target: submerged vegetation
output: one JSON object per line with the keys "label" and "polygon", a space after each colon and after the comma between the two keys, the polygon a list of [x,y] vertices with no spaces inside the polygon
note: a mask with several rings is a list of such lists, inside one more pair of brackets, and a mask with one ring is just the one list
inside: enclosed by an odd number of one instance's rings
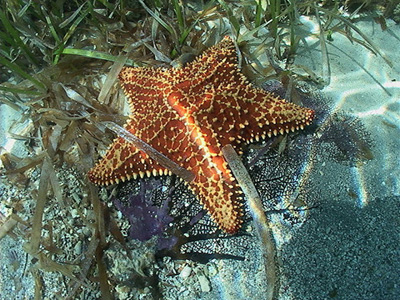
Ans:
{"label": "submerged vegetation", "polygon": [[[251,80],[277,78],[287,83],[293,80],[306,80],[319,84],[328,84],[330,75],[328,48],[335,33],[342,34],[376,54],[384,56],[380,49],[353,23],[370,9],[381,9],[374,17],[385,29],[385,17],[399,18],[400,1],[358,1],[302,1],[270,0],[240,1],[167,1],[163,0],[141,1],[38,1],[16,0],[3,2],[0,7],[0,105],[7,105],[20,114],[18,129],[9,133],[10,138],[24,141],[29,156],[21,157],[8,153],[9,149],[2,149],[1,156],[7,183],[26,191],[21,196],[5,201],[11,212],[8,216],[0,216],[0,238],[8,235],[25,241],[24,250],[34,258],[35,269],[31,269],[36,283],[35,298],[41,299],[44,292],[42,281],[43,274],[37,271],[59,272],[69,279],[61,296],[71,299],[83,288],[104,299],[110,299],[119,283],[116,279],[110,280],[103,253],[114,243],[127,247],[116,217],[105,201],[109,197],[90,184],[85,175],[102,150],[111,142],[113,135],[101,125],[102,120],[123,124],[124,96],[116,84],[116,78],[123,65],[146,66],[164,66],[184,64],[191,54],[196,54],[220,40],[223,35],[234,35],[242,53],[242,68]],[[320,76],[305,68],[301,74],[295,66],[295,58],[299,47],[307,47],[309,38],[319,44],[321,51],[321,65]],[[71,256],[64,240],[53,235],[56,226],[65,226],[81,240],[88,241]],[[71,216],[74,210],[74,219],[79,219],[80,230],[73,224],[66,224],[56,212]],[[311,30],[303,24],[312,19],[318,26],[318,30]],[[142,269],[138,267],[135,272],[147,278]],[[35,200],[27,205],[25,196]],[[71,169],[75,170],[73,178],[68,175]],[[346,145],[337,145],[343,153]],[[267,67],[262,59],[270,61]]]}

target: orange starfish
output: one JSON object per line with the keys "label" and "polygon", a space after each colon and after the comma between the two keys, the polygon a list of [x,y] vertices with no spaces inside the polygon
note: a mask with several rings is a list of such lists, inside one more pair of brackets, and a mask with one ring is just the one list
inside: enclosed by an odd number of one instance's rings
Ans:
{"label": "orange starfish", "polygon": [[[314,111],[288,102],[250,84],[238,68],[236,49],[231,38],[225,37],[221,42],[207,50],[193,61],[181,69],[143,68],[124,68],[119,76],[123,88],[131,108],[131,115],[125,128],[181,166],[193,172],[197,177],[188,184],[220,228],[229,233],[235,233],[240,228],[242,211],[240,197],[241,191],[221,152],[223,146],[231,144],[236,148],[245,143],[304,128],[314,117]],[[115,139],[106,154],[89,173],[89,179],[96,184],[106,185],[139,177],[171,174],[170,172],[137,148],[120,137]]]}

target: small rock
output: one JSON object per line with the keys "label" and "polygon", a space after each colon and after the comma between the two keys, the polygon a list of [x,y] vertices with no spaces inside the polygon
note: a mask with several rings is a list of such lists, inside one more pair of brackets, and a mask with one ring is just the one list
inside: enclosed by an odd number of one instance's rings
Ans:
{"label": "small rock", "polygon": [[182,270],[180,274],[180,276],[182,279],[186,279],[190,276],[192,268],[188,265],[186,265]]}
{"label": "small rock", "polygon": [[71,214],[72,218],[76,218],[80,216],[79,215],[77,209],[75,209],[75,208],[71,210]]}
{"label": "small rock", "polygon": [[74,250],[75,254],[80,255],[82,252],[82,241],[79,240],[75,245]]}
{"label": "small rock", "polygon": [[217,267],[214,263],[210,263],[207,267],[208,276],[211,277],[215,276],[218,272],[218,268]]}
{"label": "small rock", "polygon": [[206,276],[202,274],[198,274],[198,278],[200,285],[202,293],[203,292],[210,292],[211,290],[210,282]]}

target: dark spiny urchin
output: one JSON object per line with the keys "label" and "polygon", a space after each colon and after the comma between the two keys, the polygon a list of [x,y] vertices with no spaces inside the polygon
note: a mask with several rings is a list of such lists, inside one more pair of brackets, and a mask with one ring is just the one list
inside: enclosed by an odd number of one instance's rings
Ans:
{"label": "dark spiny urchin", "polygon": [[306,106],[312,108],[316,111],[317,118],[314,122],[318,128],[310,128],[310,130],[316,129],[316,133],[313,137],[313,145],[320,148],[324,147],[323,151],[327,152],[329,157],[339,162],[347,164],[353,165],[359,162],[372,159],[372,153],[371,149],[374,144],[369,133],[360,119],[353,115],[342,112],[333,113],[331,107],[333,106],[331,100],[311,90],[309,85],[301,84],[298,89],[302,103]]}
{"label": "dark spiny urchin", "polygon": [[332,158],[341,163],[353,165],[363,161],[372,159],[373,155],[371,149],[373,142],[369,134],[366,130],[361,120],[354,116],[339,113],[331,116],[326,122],[323,130],[319,136],[318,140]]}

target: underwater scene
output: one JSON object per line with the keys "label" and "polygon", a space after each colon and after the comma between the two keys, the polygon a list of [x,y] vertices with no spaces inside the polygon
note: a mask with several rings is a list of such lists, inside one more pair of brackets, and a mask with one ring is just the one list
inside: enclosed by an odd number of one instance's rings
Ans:
{"label": "underwater scene", "polygon": [[400,299],[400,0],[291,1],[287,0],[213,1],[158,0],[76,1],[15,0],[0,2],[0,299],[66,299],[213,300],[217,299],[303,300],[336,299],[373,300]]}

